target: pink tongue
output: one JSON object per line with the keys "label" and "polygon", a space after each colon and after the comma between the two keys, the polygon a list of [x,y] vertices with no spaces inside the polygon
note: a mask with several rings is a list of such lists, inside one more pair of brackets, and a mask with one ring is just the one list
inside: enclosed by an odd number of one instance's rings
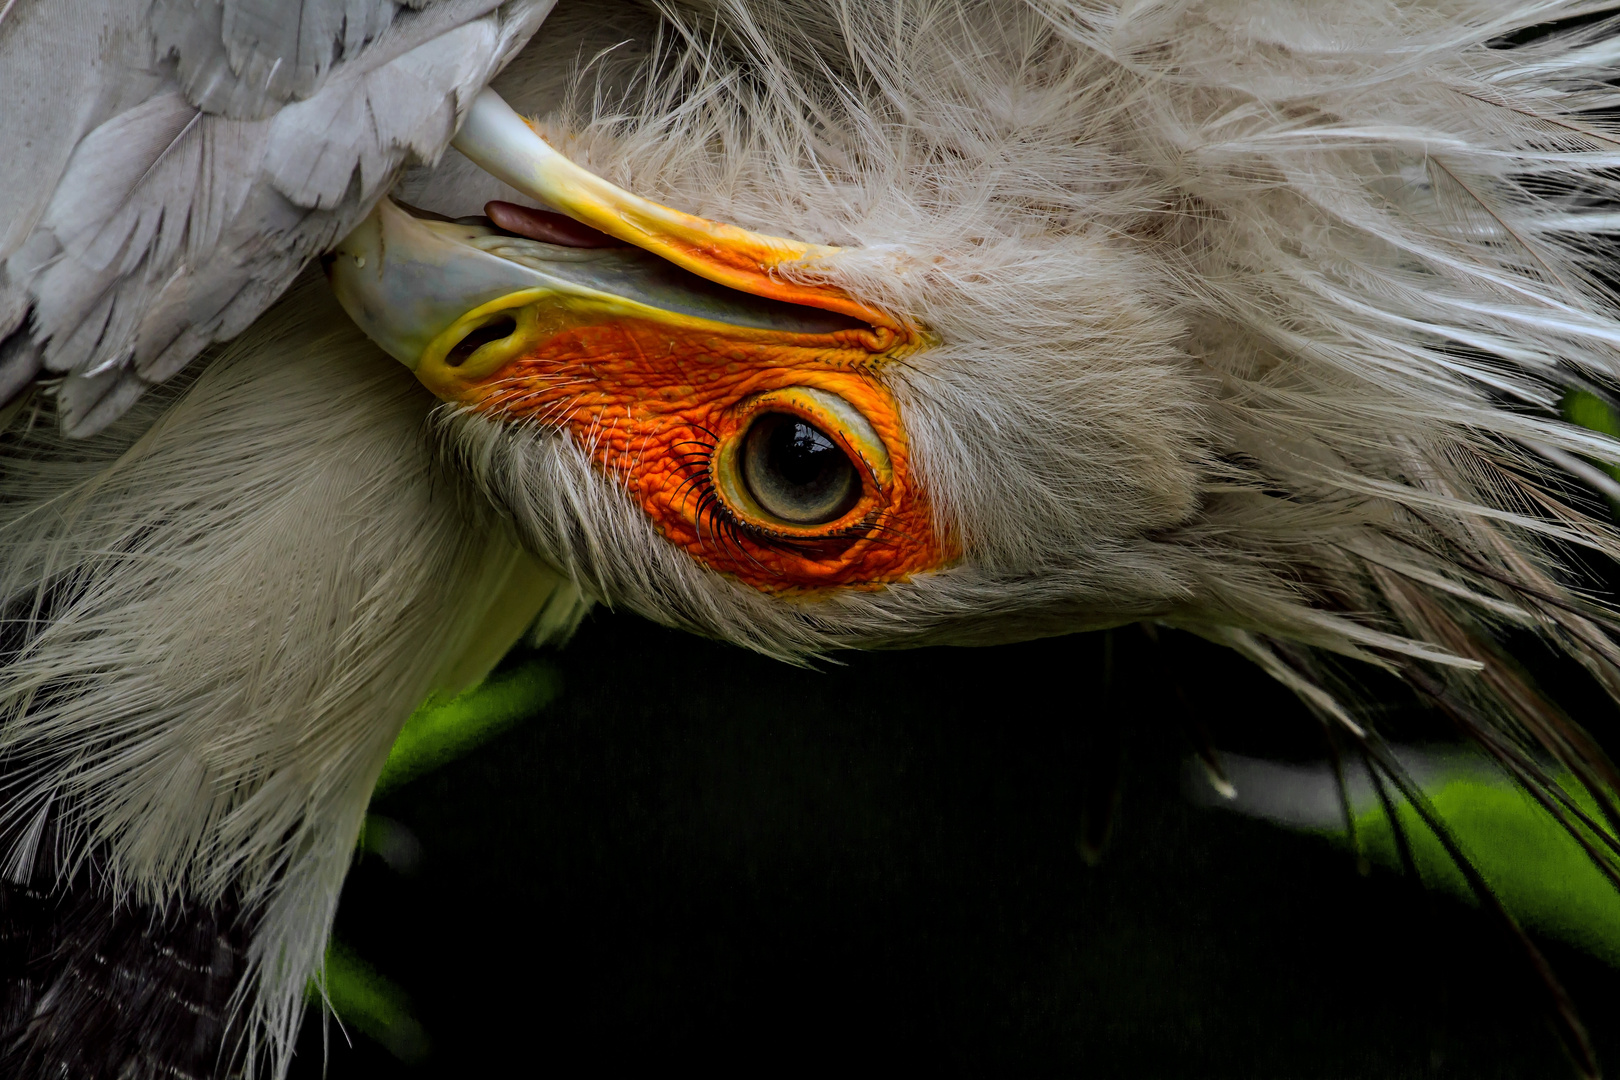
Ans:
{"label": "pink tongue", "polygon": [[560,214],[522,206],[503,201],[490,201],[484,207],[485,215],[498,227],[508,232],[553,245],[583,248],[595,248],[625,246],[622,242],[586,225]]}

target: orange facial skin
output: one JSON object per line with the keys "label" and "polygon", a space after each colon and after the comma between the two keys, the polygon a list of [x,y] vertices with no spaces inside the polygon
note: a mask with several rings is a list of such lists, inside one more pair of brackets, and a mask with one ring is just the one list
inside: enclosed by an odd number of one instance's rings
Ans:
{"label": "orange facial skin", "polygon": [[[603,471],[621,480],[665,537],[707,565],[766,592],[791,592],[839,586],[876,586],[949,563],[957,553],[952,542],[936,535],[926,494],[917,484],[895,401],[871,372],[906,344],[895,331],[858,329],[825,334],[793,334],[725,326],[677,317],[621,317],[566,327],[484,377],[463,381],[447,370],[435,392],[486,414],[567,427]],[[838,442],[863,474],[863,493],[847,514],[822,526],[791,526],[768,519],[725,494],[718,472],[760,410],[803,414]],[[863,447],[861,437],[806,411],[809,395],[791,393],[792,388],[810,388],[840,397],[868,420],[883,446]]]}

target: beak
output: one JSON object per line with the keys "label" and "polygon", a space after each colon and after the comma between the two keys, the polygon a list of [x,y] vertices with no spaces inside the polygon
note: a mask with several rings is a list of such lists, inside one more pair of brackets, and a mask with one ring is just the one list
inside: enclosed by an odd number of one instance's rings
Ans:
{"label": "beak", "polygon": [[477,164],[527,195],[626,246],[579,248],[546,243],[505,232],[480,219],[434,220],[385,199],[326,259],[327,273],[340,303],[370,338],[413,371],[440,397],[456,401],[515,358],[569,329],[629,318],[650,319],[712,334],[770,331],[793,337],[829,335],[877,354],[916,342],[916,332],[832,286],[786,280],[778,268],[826,257],[838,249],[767,236],[682,213],[628,193],[569,161],[550,146],[494,92],[485,89],[473,103],[454,145]]}

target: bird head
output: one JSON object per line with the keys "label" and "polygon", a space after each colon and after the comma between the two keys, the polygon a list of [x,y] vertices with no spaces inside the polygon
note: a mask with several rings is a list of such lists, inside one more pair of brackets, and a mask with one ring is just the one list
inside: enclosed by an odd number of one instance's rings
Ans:
{"label": "bird head", "polygon": [[443,400],[495,423],[563,432],[665,540],[706,567],[768,594],[883,584],[944,567],[956,555],[951,541],[937,532],[910,459],[905,427],[883,371],[928,345],[927,331],[861,302],[830,281],[795,280],[780,271],[835,254],[836,250],[755,233],[671,210],[606,183],[558,154],[494,93],[486,90],[471,110],[458,145],[496,173],[569,216],[493,202],[493,214],[514,229],[426,220],[386,201],[338,250],[329,270],[338,295],[361,325]]}
{"label": "bird head", "polygon": [[[1028,636],[1164,613],[1176,589],[1153,564],[1151,532],[1183,521],[1195,505],[1197,370],[1173,344],[1174,324],[1130,295],[1133,256],[1086,229],[1051,230],[1048,206],[994,224],[961,212],[929,229],[894,221],[851,244],[784,238],[669,208],[609,182],[563,155],[490,89],[472,105],[455,144],[466,157],[548,210],[490,202],[485,218],[448,219],[385,200],[327,259],[329,281],[355,321],[441,400],[451,458],[510,514],[525,545],[609,602],[787,657],[834,647]],[[790,221],[803,236],[807,217],[835,221],[836,185]]]}

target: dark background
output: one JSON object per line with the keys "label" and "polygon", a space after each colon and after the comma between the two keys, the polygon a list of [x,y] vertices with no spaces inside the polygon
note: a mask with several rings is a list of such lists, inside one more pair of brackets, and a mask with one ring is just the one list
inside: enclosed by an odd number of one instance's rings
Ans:
{"label": "dark background", "polygon": [[[1551,1033],[1538,985],[1486,916],[1379,869],[1361,877],[1348,853],[1269,825],[1187,805],[1178,784],[1199,723],[1220,747],[1292,758],[1321,754],[1320,728],[1290,696],[1236,656],[1182,634],[1129,629],[1008,647],[841,656],[841,663],[804,671],[615,614],[595,613],[555,660],[563,692],[544,712],[453,765],[407,785],[372,808],[414,830],[425,856],[411,877],[365,857],[350,874],[337,934],[410,994],[433,1048],[413,1069],[356,1035],[352,1049],[334,1027],[326,1062],[314,1013],[301,1041],[295,1078],[465,1077],[681,1066],[770,1074],[812,1068],[1129,1077],[1560,1078],[1574,1075]],[[1574,950],[1543,943],[1609,1065],[1620,1068],[1620,973]],[[1083,809],[1116,771],[1124,780],[1112,841],[1099,866],[1088,866],[1076,849]]]}

